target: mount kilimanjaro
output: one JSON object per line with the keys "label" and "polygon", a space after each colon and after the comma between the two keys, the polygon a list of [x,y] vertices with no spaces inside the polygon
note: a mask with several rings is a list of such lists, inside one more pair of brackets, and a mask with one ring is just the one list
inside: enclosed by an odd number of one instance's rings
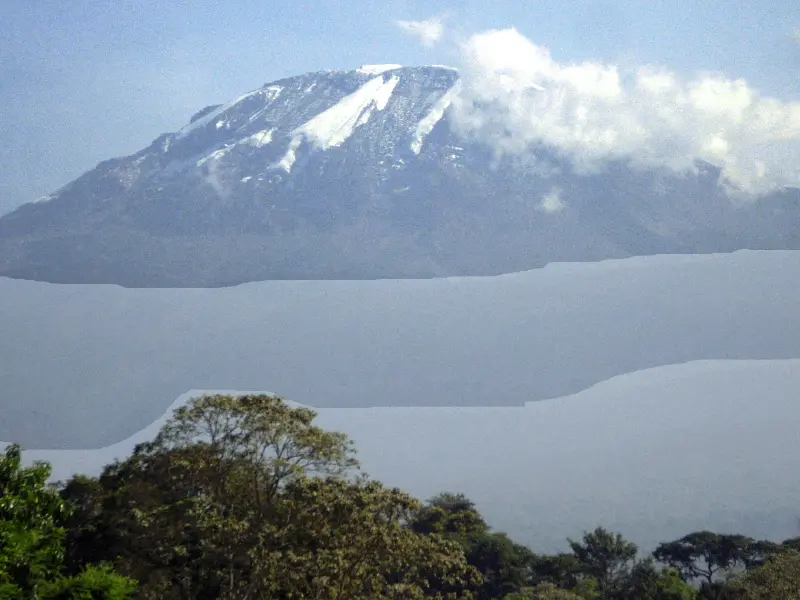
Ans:
{"label": "mount kilimanjaro", "polygon": [[623,162],[608,163],[600,172],[579,175],[561,158],[544,147],[534,149],[528,159],[498,156],[485,141],[462,136],[450,117],[450,106],[461,85],[457,69],[372,64],[355,70],[310,73],[273,82],[223,105],[210,106],[197,113],[181,131],[161,135],[146,148],[130,156],[108,160],[51,195],[23,206],[0,218],[0,276],[64,283],[112,283],[132,287],[214,287],[267,279],[359,279],[486,275],[530,269],[556,261],[587,261],[647,254],[728,252],[740,249],[800,249],[800,190],[785,188],[751,202],[736,202],[726,194],[718,167],[699,161],[693,175],[634,168]]}

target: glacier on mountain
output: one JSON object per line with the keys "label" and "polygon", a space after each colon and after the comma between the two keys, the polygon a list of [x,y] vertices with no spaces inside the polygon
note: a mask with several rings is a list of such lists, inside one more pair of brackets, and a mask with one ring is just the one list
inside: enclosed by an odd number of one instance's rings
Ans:
{"label": "glacier on mountain", "polygon": [[311,119],[291,132],[292,137],[285,155],[275,166],[289,173],[296,159],[296,152],[303,140],[310,142],[311,146],[319,150],[325,150],[342,144],[352,135],[356,128],[368,122],[374,110],[381,111],[385,109],[399,80],[398,76],[392,76],[386,81],[381,75],[370,80],[353,93],[341,99],[334,105]]}
{"label": "glacier on mountain", "polygon": [[374,75],[378,75],[390,70],[393,70],[403,68],[403,66],[398,64],[376,64],[372,65],[363,65],[358,68],[355,72],[366,74]]}
{"label": "glacier on mountain", "polygon": [[302,142],[302,137],[296,137],[291,140],[284,156],[276,163],[272,167],[284,170],[287,174],[291,172],[291,169],[296,160],[296,152]]}
{"label": "glacier on mountain", "polygon": [[452,102],[453,98],[457,96],[461,88],[460,80],[434,103],[429,112],[424,118],[419,121],[416,127],[411,145],[411,149],[415,154],[419,154],[421,150],[424,138],[432,131],[435,126],[443,117],[445,112]]}
{"label": "glacier on mountain", "polygon": [[242,140],[243,143],[247,143],[254,147],[261,147],[270,144],[272,141],[272,137],[274,132],[274,128],[267,130],[262,130]]}
{"label": "glacier on mountain", "polygon": [[224,155],[228,153],[233,146],[233,144],[231,144],[217,150],[202,158],[196,162],[196,166],[200,167],[205,164],[210,160],[216,160],[223,157]]}
{"label": "glacier on mountain", "polygon": [[383,77],[377,77],[369,81],[355,92],[293,131],[293,135],[297,136],[302,135],[318,149],[323,150],[331,147],[340,145],[350,136],[357,127],[366,123],[374,110],[382,111],[387,106],[393,91],[399,80],[397,76],[393,76],[386,82]]}
{"label": "glacier on mountain", "polygon": [[195,165],[199,167],[205,164],[210,160],[216,160],[220,159],[226,155],[237,145],[245,144],[255,148],[259,148],[272,143],[274,128],[267,130],[262,130],[237,141],[236,143],[227,144],[222,148],[215,151],[197,161]]}

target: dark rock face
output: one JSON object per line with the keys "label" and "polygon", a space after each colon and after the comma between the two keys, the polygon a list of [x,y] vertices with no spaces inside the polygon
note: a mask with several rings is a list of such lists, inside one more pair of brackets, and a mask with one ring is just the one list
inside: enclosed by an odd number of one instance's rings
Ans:
{"label": "dark rock face", "polygon": [[[476,140],[462,139],[454,130],[444,108],[459,78],[455,70],[435,67],[316,72],[271,83],[228,104],[203,108],[182,131],[160,136],[149,147],[129,157],[108,160],[43,201],[25,205],[0,219],[0,276],[66,283],[113,283],[133,287],[214,287],[267,279],[364,279],[496,274],[533,268],[555,261],[586,261],[646,254],[727,252],[739,249],[800,249],[800,190],[786,189],[742,206],[732,201],[718,184],[719,170],[703,163],[694,177],[634,169],[624,164],[610,164],[599,174],[577,175],[542,148],[535,153],[538,163],[497,157]],[[543,162],[558,167],[543,172]]]}

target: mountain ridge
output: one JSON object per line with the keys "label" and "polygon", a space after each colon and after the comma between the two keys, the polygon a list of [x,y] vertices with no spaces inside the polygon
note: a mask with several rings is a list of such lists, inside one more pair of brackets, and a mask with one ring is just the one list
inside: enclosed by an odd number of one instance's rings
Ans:
{"label": "mountain ridge", "polygon": [[692,177],[661,170],[641,170],[617,160],[598,173],[576,174],[567,160],[545,147],[533,149],[528,158],[500,156],[481,140],[465,137],[449,116],[462,84],[458,69],[436,66],[363,65],[356,69],[313,72],[270,82],[227,103],[211,105],[194,114],[182,129],[158,136],[149,146],[131,155],[110,159],[38,202],[26,204],[0,218],[0,276],[68,283],[116,283],[130,287],[214,287],[267,279],[362,279],[489,275],[540,267],[552,261],[588,261],[656,253],[726,252],[738,249],[800,249],[800,192],[789,188],[738,207],[720,184],[720,169],[702,162]]}

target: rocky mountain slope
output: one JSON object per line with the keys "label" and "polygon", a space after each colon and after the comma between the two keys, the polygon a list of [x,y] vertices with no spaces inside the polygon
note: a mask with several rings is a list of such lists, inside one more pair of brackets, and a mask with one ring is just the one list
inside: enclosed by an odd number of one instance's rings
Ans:
{"label": "rocky mountain slope", "polygon": [[631,168],[623,163],[608,164],[600,173],[577,175],[566,162],[540,147],[528,160],[497,156],[482,142],[462,136],[447,115],[460,84],[458,71],[449,68],[372,65],[353,70],[312,73],[272,82],[227,104],[205,108],[178,132],[165,134],[134,155],[106,161],[52,195],[23,206],[0,218],[0,275],[53,282],[114,283],[134,287],[222,286],[257,280],[394,278],[492,274],[529,269],[555,261],[585,261],[645,254],[726,252],[738,249],[800,249],[800,191],[789,187],[753,202],[734,202],[719,184],[720,170],[703,162],[692,176]]}

